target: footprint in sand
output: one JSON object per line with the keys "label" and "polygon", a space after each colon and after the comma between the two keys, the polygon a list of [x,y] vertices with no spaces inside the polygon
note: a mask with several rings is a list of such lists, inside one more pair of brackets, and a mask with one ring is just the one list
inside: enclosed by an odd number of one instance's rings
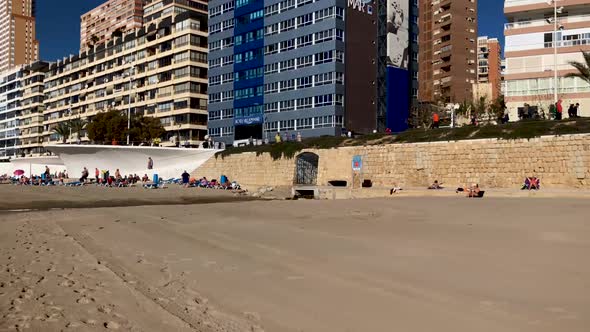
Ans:
{"label": "footprint in sand", "polygon": [[95,302],[95,299],[90,297],[91,298],[84,296],[75,301],[77,302],[75,303],[82,304],[90,304],[91,302]]}
{"label": "footprint in sand", "polygon": [[75,284],[75,282],[71,280],[67,279],[68,280],[65,280],[59,284],[60,286],[67,287],[73,287]]}

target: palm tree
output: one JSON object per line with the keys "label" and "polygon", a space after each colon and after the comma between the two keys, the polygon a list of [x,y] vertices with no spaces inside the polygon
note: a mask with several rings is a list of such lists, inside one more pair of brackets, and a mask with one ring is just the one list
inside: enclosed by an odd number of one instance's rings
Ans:
{"label": "palm tree", "polygon": [[81,140],[82,136],[82,131],[85,129],[88,122],[84,119],[81,119],[79,116],[78,118],[71,120],[69,125],[70,125],[72,132],[77,134],[78,140]]}
{"label": "palm tree", "polygon": [[53,130],[54,133],[59,135],[62,139],[62,143],[66,144],[66,139],[69,137],[71,128],[69,123],[65,122],[60,122]]}
{"label": "palm tree", "polygon": [[570,61],[569,64],[576,69],[577,69],[578,72],[574,73],[569,73],[564,76],[567,77],[577,77],[583,80],[589,84],[590,84],[590,52],[584,52],[582,51],[583,56],[585,61],[584,62],[586,63],[575,61]]}

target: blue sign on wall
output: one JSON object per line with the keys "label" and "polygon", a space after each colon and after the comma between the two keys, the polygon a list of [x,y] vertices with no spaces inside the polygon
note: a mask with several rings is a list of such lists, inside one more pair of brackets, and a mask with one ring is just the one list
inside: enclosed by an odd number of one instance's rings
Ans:
{"label": "blue sign on wall", "polygon": [[354,155],[352,161],[352,167],[353,171],[361,171],[362,169],[362,156],[358,155]]}
{"label": "blue sign on wall", "polygon": [[263,123],[263,116],[261,115],[256,115],[258,116],[253,116],[241,118],[235,118],[234,121],[234,125],[248,125],[259,124]]}

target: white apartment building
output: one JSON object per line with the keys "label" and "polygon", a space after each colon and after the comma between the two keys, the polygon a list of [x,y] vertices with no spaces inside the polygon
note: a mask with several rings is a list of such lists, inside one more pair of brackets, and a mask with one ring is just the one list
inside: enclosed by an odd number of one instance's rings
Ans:
{"label": "white apartment building", "polygon": [[16,68],[0,74],[0,157],[9,156],[16,156],[19,142],[18,119],[18,112],[20,109],[20,104],[22,95],[21,80],[21,75],[20,68]]}
{"label": "white apartment building", "polygon": [[[511,119],[518,119],[518,109],[526,103],[540,111],[548,112],[550,106],[554,101],[554,88],[557,88],[558,99],[563,99],[564,117],[567,117],[567,107],[571,104],[580,103],[578,114],[582,116],[590,116],[590,85],[579,78],[565,78],[566,74],[576,70],[568,64],[570,60],[584,62],[581,51],[590,51],[590,0],[557,0],[558,13],[556,38],[554,42],[554,6],[551,0],[505,0],[504,11],[508,21],[505,27],[505,55],[506,59],[505,82],[505,96]],[[557,68],[558,79],[555,85],[554,72]],[[557,45],[557,57],[554,56],[554,45]]]}

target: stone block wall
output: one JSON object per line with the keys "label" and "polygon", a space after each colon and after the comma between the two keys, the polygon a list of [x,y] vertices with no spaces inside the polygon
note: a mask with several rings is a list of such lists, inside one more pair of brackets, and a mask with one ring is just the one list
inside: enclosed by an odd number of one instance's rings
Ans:
{"label": "stone block wall", "polygon": [[[319,155],[318,178],[318,185],[326,185],[333,180],[344,180],[351,184],[353,179],[352,158],[356,155],[362,155],[363,167],[360,175],[361,179],[370,179],[376,187],[389,187],[395,185],[406,187],[424,187],[436,180],[450,187],[473,183],[478,183],[485,188],[518,188],[526,176],[536,176],[542,179],[542,186],[556,188],[583,188],[590,189],[590,135],[551,136],[532,139],[506,140],[475,140],[448,142],[394,144],[362,147],[348,147],[324,150],[304,150]],[[293,184],[296,158],[273,161],[269,154],[244,153],[221,158],[212,158],[192,174],[198,178],[205,176],[218,179],[222,173],[244,185],[251,186],[289,186]]]}

